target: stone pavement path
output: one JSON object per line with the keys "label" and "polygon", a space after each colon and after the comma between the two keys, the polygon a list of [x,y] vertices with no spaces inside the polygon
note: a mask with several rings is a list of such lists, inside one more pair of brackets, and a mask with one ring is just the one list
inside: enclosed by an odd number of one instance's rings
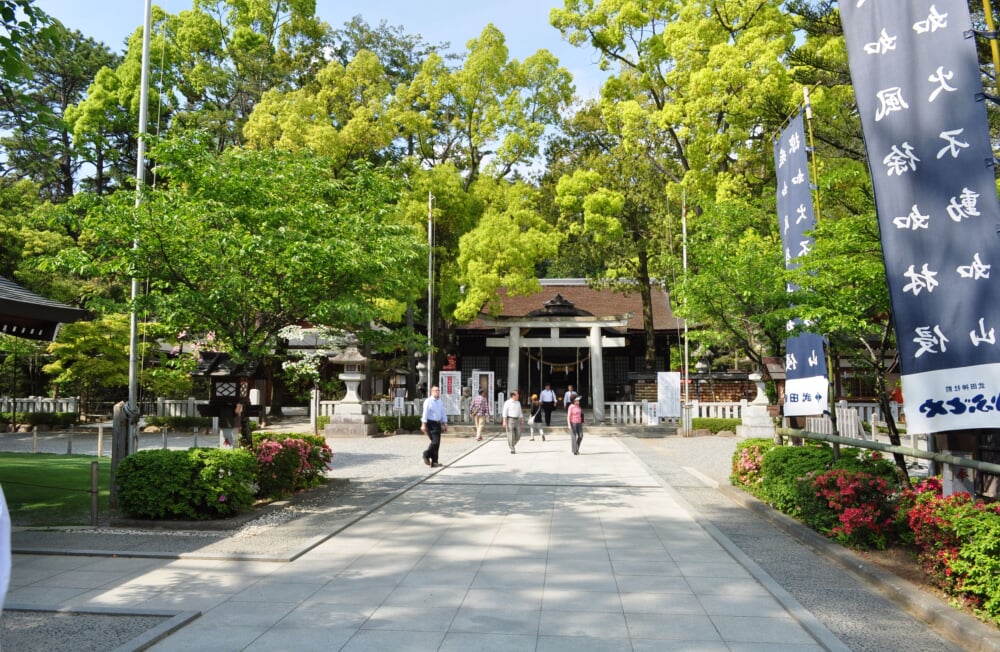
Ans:
{"label": "stone pavement path", "polygon": [[[850,584],[834,566],[728,498],[712,484],[725,481],[734,440],[721,438],[637,439],[633,437],[586,436],[580,457],[570,455],[568,437],[560,433],[544,443],[523,441],[511,456],[501,438],[481,445],[469,439],[446,437],[441,452],[447,467],[433,473],[419,462],[420,436],[330,441],[354,492],[353,506],[307,505],[297,517],[258,525],[251,537],[224,535],[202,545],[175,545],[186,558],[160,559],[161,552],[134,550],[126,559],[18,554],[10,602],[99,610],[159,615],[160,631],[177,628],[152,650],[264,650],[311,649],[376,650],[565,650],[756,650],[939,650],[972,649],[953,646],[860,583]],[[95,649],[92,635],[71,648],[39,647],[33,649]],[[247,558],[247,541],[256,539],[263,557]]]}

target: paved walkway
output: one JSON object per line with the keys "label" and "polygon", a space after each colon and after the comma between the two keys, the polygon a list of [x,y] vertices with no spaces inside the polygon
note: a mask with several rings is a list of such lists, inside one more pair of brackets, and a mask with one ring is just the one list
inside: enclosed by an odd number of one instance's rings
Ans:
{"label": "paved walkway", "polygon": [[[642,438],[591,427],[579,456],[570,455],[568,436],[560,431],[546,442],[524,440],[512,456],[501,434],[481,444],[467,437],[445,437],[441,469],[429,470],[418,458],[427,440],[420,436],[332,439],[336,481],[324,492],[227,532],[126,530],[107,528],[15,532],[14,575],[6,607],[68,610],[81,617],[60,619],[9,611],[1,618],[0,646],[9,650],[183,650],[815,650],[995,650],[995,631],[963,620],[959,635],[970,643],[956,647],[824,557],[841,549],[824,541],[805,545],[772,524],[764,506],[739,507],[737,492],[724,488],[735,438]],[[954,612],[941,602],[922,611]]]}
{"label": "paved walkway", "polygon": [[731,545],[704,529],[681,496],[656,480],[633,454],[614,437],[585,437],[581,456],[570,455],[567,435],[523,444],[513,456],[499,437],[470,451],[374,512],[289,563],[207,560],[17,555],[9,604],[55,604],[74,609],[121,608],[151,613],[174,612],[185,622],[195,612],[202,613],[156,644],[153,650],[620,650],[847,649],[765,574],[731,555]]}

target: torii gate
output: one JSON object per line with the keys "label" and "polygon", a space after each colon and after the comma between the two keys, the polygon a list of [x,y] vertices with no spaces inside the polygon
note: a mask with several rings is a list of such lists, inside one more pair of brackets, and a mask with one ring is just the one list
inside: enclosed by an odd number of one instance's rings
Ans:
{"label": "torii gate", "polygon": [[[546,348],[588,348],[590,352],[591,392],[592,411],[595,423],[604,421],[603,348],[621,348],[625,346],[625,337],[610,337],[602,335],[602,328],[625,328],[632,314],[605,317],[589,316],[565,316],[481,318],[486,327],[508,329],[508,337],[487,337],[486,347],[506,347],[508,351],[507,377],[509,385],[516,387],[519,377],[519,367],[520,349],[533,347]],[[571,329],[590,328],[587,337],[561,337],[559,331],[564,328]],[[522,337],[522,330],[549,328],[549,337]]]}

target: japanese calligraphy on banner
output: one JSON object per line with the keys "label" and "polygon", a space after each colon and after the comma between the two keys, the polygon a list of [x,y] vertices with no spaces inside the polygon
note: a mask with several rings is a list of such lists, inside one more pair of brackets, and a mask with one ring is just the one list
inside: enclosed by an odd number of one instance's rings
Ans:
{"label": "japanese calligraphy on banner", "polygon": [[930,433],[951,430],[997,427],[1000,407],[1000,353],[995,332],[1000,323],[1000,291],[990,271],[1000,249],[996,230],[1000,206],[996,193],[991,145],[975,43],[968,35],[971,25],[966,0],[842,0],[840,7],[851,71],[867,149],[901,363],[903,394],[909,431]]}
{"label": "japanese calligraphy on banner", "polygon": [[[804,136],[803,119],[800,112],[784,129],[774,147],[777,182],[777,205],[786,269],[797,266],[795,260],[809,251],[812,245],[812,237],[806,234],[816,226],[808,170],[808,158]],[[786,380],[783,412],[787,416],[804,416],[821,414],[827,407],[828,378],[824,352],[824,338],[808,332],[786,339]]]}

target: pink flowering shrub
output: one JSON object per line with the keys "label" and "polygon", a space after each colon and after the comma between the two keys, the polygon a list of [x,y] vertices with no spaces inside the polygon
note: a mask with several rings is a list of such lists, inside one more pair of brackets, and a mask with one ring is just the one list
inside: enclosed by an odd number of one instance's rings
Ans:
{"label": "pink flowering shrub", "polygon": [[732,458],[732,470],[730,478],[733,485],[741,487],[745,490],[754,495],[761,497],[763,481],[762,464],[765,453],[775,446],[771,439],[753,438],[738,443]]}
{"label": "pink flowering shrub", "polygon": [[332,459],[332,453],[324,438],[311,435],[289,434],[254,435],[253,452],[258,464],[258,482],[257,495],[261,497],[279,497],[321,484]]}
{"label": "pink flowering shrub", "polygon": [[895,506],[892,500],[892,490],[885,478],[858,471],[836,468],[812,476],[809,486],[813,493],[830,511],[832,517],[828,521],[828,527],[817,527],[820,531],[848,547],[864,549],[870,548],[885,549],[892,539],[895,529]]}

